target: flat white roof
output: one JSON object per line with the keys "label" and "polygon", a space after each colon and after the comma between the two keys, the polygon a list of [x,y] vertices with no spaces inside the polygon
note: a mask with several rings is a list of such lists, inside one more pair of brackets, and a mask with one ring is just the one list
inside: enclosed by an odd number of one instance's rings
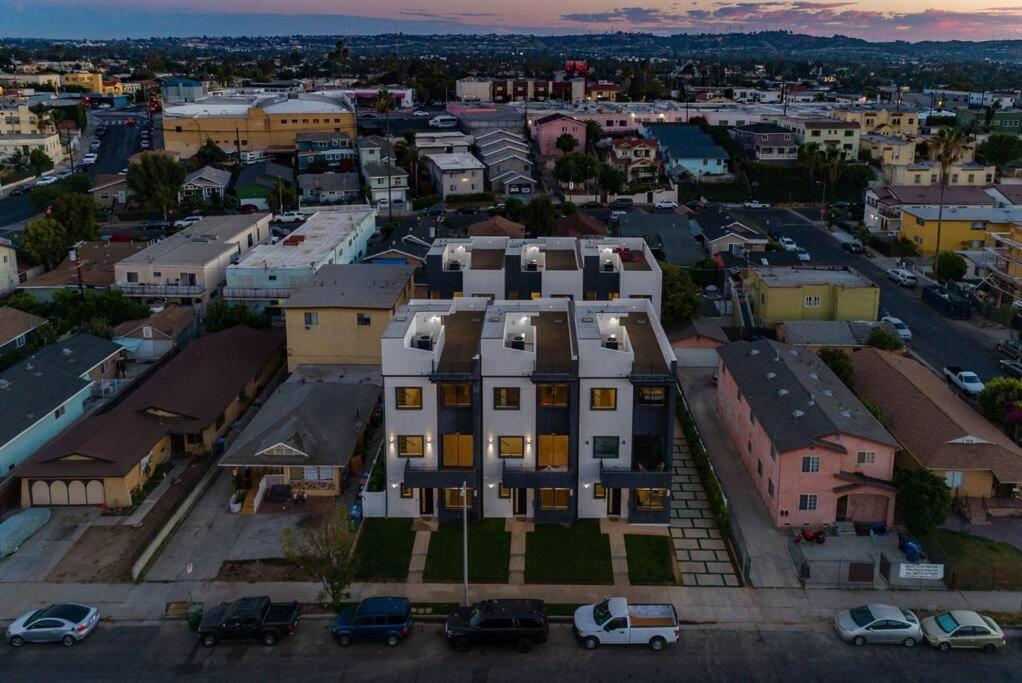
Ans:
{"label": "flat white roof", "polygon": [[300,268],[305,267],[318,268],[336,247],[350,236],[368,218],[375,228],[372,209],[362,208],[346,211],[320,211],[308,218],[305,223],[277,244],[265,244],[254,246],[237,264],[231,265],[229,269]]}
{"label": "flat white roof", "polygon": [[320,100],[302,99],[288,99],[288,100],[268,105],[262,108],[269,114],[293,113],[349,113],[349,110],[339,104]]}
{"label": "flat white roof", "polygon": [[442,154],[431,154],[425,155],[443,171],[451,171],[469,169],[484,169],[483,163],[470,153],[444,153]]}

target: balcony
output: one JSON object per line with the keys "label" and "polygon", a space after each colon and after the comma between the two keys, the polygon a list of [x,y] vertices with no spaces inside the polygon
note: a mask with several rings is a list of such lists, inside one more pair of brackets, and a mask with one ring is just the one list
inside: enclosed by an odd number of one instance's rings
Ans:
{"label": "balcony", "polygon": [[665,382],[675,382],[675,377],[672,370],[673,362],[670,367],[666,362],[643,363],[637,362],[633,363],[629,376],[632,382],[637,384],[648,383],[656,383],[661,384]]}
{"label": "balcony", "polygon": [[289,298],[293,290],[289,288],[249,288],[227,287],[223,291],[223,296],[225,299],[238,300],[277,300]]}
{"label": "balcony", "polygon": [[141,297],[148,296],[177,297],[198,296],[203,294],[206,286],[202,283],[189,285],[181,284],[161,284],[116,282],[113,287],[126,296],[137,296]]}
{"label": "balcony", "polygon": [[508,488],[574,488],[577,483],[577,474],[568,468],[547,468],[523,467],[512,464],[507,459],[502,462],[501,485]]}
{"label": "balcony", "polygon": [[448,468],[441,467],[435,464],[429,465],[414,463],[414,459],[407,459],[404,470],[403,485],[410,488],[453,488],[460,487],[466,480],[473,488],[477,477],[476,467]]}
{"label": "balcony", "polygon": [[641,488],[655,488],[670,489],[672,474],[665,462],[661,464],[662,469],[649,470],[637,465],[631,469],[610,467],[605,461],[601,460],[600,465],[600,483],[606,487],[630,489]]}

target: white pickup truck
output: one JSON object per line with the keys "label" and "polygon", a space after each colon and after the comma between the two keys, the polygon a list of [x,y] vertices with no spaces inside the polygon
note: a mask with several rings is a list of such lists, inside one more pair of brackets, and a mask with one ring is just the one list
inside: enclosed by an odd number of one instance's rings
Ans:
{"label": "white pickup truck", "polygon": [[956,366],[948,366],[943,369],[944,376],[948,383],[969,395],[974,397],[979,395],[985,388],[984,384],[974,372],[968,371]]}
{"label": "white pickup truck", "polygon": [[586,649],[592,650],[602,644],[643,644],[658,652],[668,643],[674,643],[679,639],[680,631],[677,615],[674,606],[670,604],[629,604],[625,598],[615,597],[593,605],[584,605],[575,610],[573,624],[573,633]]}

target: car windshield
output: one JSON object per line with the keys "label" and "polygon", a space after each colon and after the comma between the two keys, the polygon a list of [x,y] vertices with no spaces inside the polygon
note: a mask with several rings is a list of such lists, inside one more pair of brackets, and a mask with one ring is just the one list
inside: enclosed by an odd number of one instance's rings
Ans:
{"label": "car windshield", "polygon": [[485,616],[485,611],[480,607],[476,607],[472,612],[469,619],[469,624],[474,627],[479,626]]}
{"label": "car windshield", "polygon": [[611,614],[609,608],[608,602],[606,600],[593,606],[593,614],[594,620],[596,624],[602,624],[610,618]]}
{"label": "car windshield", "polygon": [[961,374],[962,381],[968,383],[978,383],[979,381],[978,376],[970,372]]}
{"label": "car windshield", "polygon": [[857,626],[863,627],[873,622],[876,619],[867,606],[862,606],[849,610],[850,616]]}
{"label": "car windshield", "polygon": [[896,329],[900,330],[907,329],[907,326],[903,323],[899,321],[891,321],[891,323]]}
{"label": "car windshield", "polygon": [[946,612],[935,617],[935,622],[942,631],[949,634],[953,632],[960,625],[950,612]]}
{"label": "car windshield", "polygon": [[914,624],[917,620],[913,613],[906,610],[900,610],[905,620]]}

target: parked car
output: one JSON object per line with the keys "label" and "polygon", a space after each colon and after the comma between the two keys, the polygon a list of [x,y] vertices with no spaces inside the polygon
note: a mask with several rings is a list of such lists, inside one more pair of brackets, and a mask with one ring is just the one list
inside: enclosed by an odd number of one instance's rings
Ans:
{"label": "parked car", "polygon": [[623,216],[627,215],[628,211],[618,210],[610,212],[610,220],[614,221],[619,220]]}
{"label": "parked car", "polygon": [[1014,340],[1002,340],[997,343],[996,348],[997,351],[1017,359],[1022,358],[1022,341]]}
{"label": "parked car", "polygon": [[623,197],[619,197],[610,202],[609,207],[612,209],[622,209],[626,210],[630,209],[634,206],[634,202],[631,198]]}
{"label": "parked car", "polygon": [[861,254],[865,253],[865,249],[861,242],[857,240],[850,240],[842,243],[842,249],[850,253],[857,254]]}
{"label": "parked car", "polygon": [[273,646],[280,637],[293,634],[300,619],[300,608],[297,602],[273,603],[267,596],[242,598],[230,603],[224,603],[214,608],[201,620],[198,630],[199,640],[204,647],[213,647],[219,640],[236,639],[257,639],[267,646]]}
{"label": "parked car", "polygon": [[655,651],[661,651],[667,644],[676,642],[681,637],[677,614],[672,604],[629,604],[624,597],[613,597],[599,603],[581,606],[575,610],[573,621],[573,633],[586,649],[592,650],[602,644],[646,644]]}
{"label": "parked car", "polygon": [[744,202],[744,207],[749,209],[770,208],[770,203],[762,203],[757,200],[752,200],[750,201]]}
{"label": "parked car", "polygon": [[798,246],[792,238],[786,237],[780,237],[777,241],[784,251],[793,252],[797,250]]}
{"label": "parked car", "polygon": [[912,340],[912,333],[908,326],[898,318],[889,315],[883,317],[882,320],[891,324],[895,329],[904,343]]}
{"label": "parked car", "polygon": [[332,629],[332,635],[338,644],[345,647],[349,645],[355,640],[377,640],[386,642],[389,646],[394,647],[411,634],[413,622],[410,601],[402,597],[377,597],[364,600],[357,606],[339,611]]}
{"label": "parked car", "polygon": [[93,631],[99,620],[99,613],[96,608],[74,603],[57,603],[44,608],[27,612],[19,617],[6,629],[6,640],[11,646],[18,647],[27,642],[60,642],[67,646],[72,646],[89,635]]}
{"label": "parked car", "polygon": [[42,178],[41,178],[34,183],[35,187],[44,186],[52,184],[58,181],[58,178],[55,176],[47,176]]}
{"label": "parked car", "polygon": [[953,648],[964,648],[981,649],[989,654],[1006,644],[1006,637],[999,625],[992,619],[969,610],[953,610],[922,619],[922,630],[927,642],[942,651],[947,651]]}
{"label": "parked car", "polygon": [[462,215],[468,215],[475,214],[479,212],[479,208],[475,206],[463,206],[456,209],[455,213]]}
{"label": "parked car", "polygon": [[603,206],[602,202],[591,200],[582,204],[580,208],[585,208],[589,209],[602,208]]}
{"label": "parked car", "polygon": [[202,220],[205,217],[201,215],[190,215],[174,221],[173,223],[173,227],[179,229],[184,229]]}
{"label": "parked car", "polygon": [[253,204],[241,204],[238,211],[242,214],[252,214],[260,212],[260,208]]}
{"label": "parked car", "polygon": [[956,387],[962,391],[972,396],[978,396],[983,390],[985,386],[978,376],[974,372],[966,370],[958,366],[948,366],[943,368],[943,374],[948,383]]}
{"label": "parked car", "polygon": [[304,221],[306,217],[305,214],[300,211],[286,211],[279,214],[275,214],[272,218],[273,222],[282,223],[292,223]]}
{"label": "parked car", "polygon": [[161,235],[165,234],[170,228],[170,224],[162,220],[152,220],[141,224],[137,227],[137,232],[141,234],[148,234],[157,233]]}
{"label": "parked car", "polygon": [[827,204],[828,208],[835,208],[840,209],[847,208],[851,205],[848,201],[842,200],[834,201]]}
{"label": "parked car", "polygon": [[528,599],[497,599],[483,601],[473,606],[459,608],[448,617],[444,624],[443,635],[448,644],[459,652],[466,652],[475,644],[514,644],[518,652],[529,652],[534,644],[547,642],[549,634],[549,626],[544,611],[544,601]]}
{"label": "parked car", "polygon": [[88,153],[82,157],[81,162],[82,165],[90,165],[95,164],[98,159],[98,155],[94,153]]}
{"label": "parked car", "polygon": [[447,212],[445,208],[442,204],[436,204],[429,207],[423,211],[423,215],[433,217],[445,216]]}
{"label": "parked car", "polygon": [[839,612],[835,618],[835,626],[838,634],[844,641],[860,646],[866,643],[900,644],[906,647],[914,647],[923,637],[919,621],[914,613],[894,606],[881,604],[870,604]]}
{"label": "parked car", "polygon": [[896,268],[887,270],[887,278],[904,287],[915,287],[918,283],[918,279],[916,275],[907,270],[899,268]]}
{"label": "parked car", "polygon": [[1001,360],[999,363],[1001,372],[1007,375],[1022,379],[1022,362],[1015,360]]}
{"label": "parked car", "polygon": [[428,123],[429,127],[442,128],[451,128],[456,127],[458,122],[455,116],[447,114],[441,114],[430,119]]}
{"label": "parked car", "polygon": [[431,113],[425,110],[416,110],[413,114],[414,117],[427,118],[431,116]]}
{"label": "parked car", "polygon": [[804,248],[800,246],[796,246],[795,253],[800,261],[801,262],[807,262],[811,260],[811,257],[808,251]]}
{"label": "parked car", "polygon": [[656,202],[654,206],[658,209],[674,209],[678,208],[678,203],[673,200],[661,200]]}

